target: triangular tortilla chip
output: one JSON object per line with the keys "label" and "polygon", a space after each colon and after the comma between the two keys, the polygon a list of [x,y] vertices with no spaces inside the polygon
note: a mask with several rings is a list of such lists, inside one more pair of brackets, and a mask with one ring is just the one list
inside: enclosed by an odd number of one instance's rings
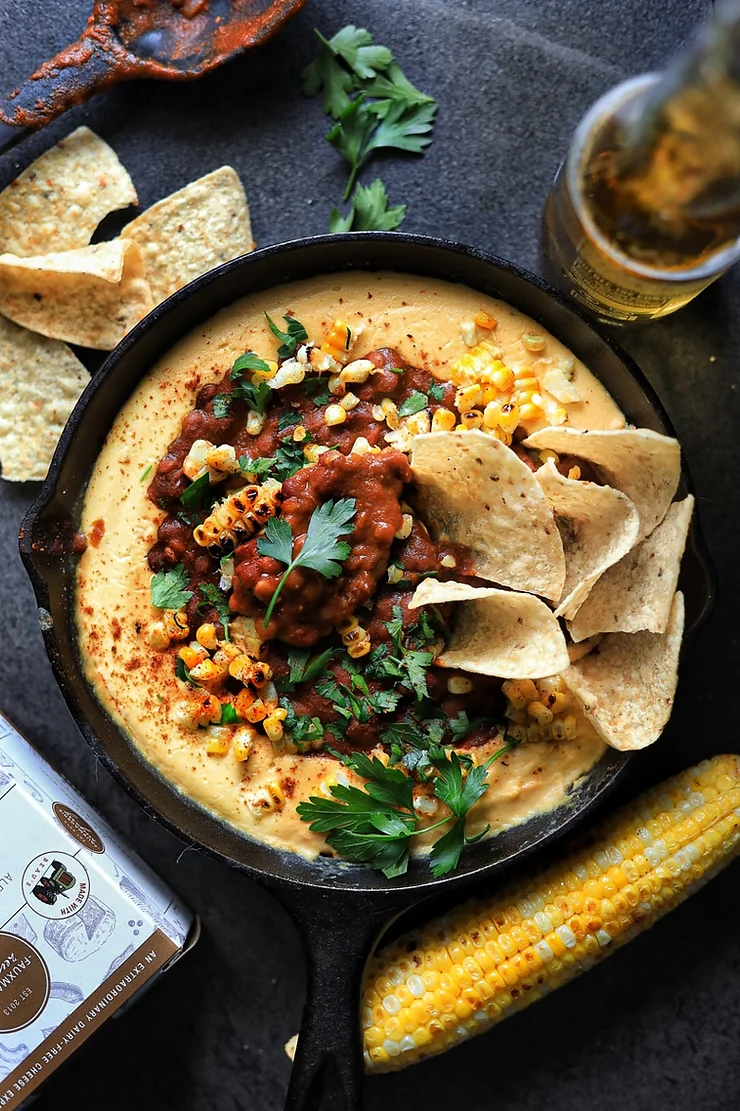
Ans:
{"label": "triangular tortilla chip", "polygon": [[111,147],[86,127],[80,127],[40,157],[0,194],[0,251],[26,256],[69,250],[87,245],[98,224],[109,213],[136,203],[137,195],[133,183]]}
{"label": "triangular tortilla chip", "polygon": [[536,476],[554,513],[565,555],[566,575],[562,597],[555,612],[556,617],[572,618],[589,595],[590,590],[605,570],[610,567],[630,550],[636,542],[639,528],[639,516],[633,503],[619,490],[589,482],[572,480],[561,475],[551,459],[536,472]]}
{"label": "triangular tortilla chip", "polygon": [[89,380],[88,372],[65,344],[39,336],[0,317],[0,457],[3,479],[15,481],[42,480],[45,476],[60,434],[72,409]]}
{"label": "triangular tortilla chip", "polygon": [[146,274],[157,304],[187,283],[223,262],[249,252],[254,248],[248,207],[244,190],[240,180],[233,168],[224,166],[156,203],[124,228],[121,237],[137,242],[142,252]]}
{"label": "triangular tortilla chip", "polygon": [[599,431],[582,431],[566,428],[545,428],[524,440],[525,446],[540,449],[549,449],[562,454],[571,454],[595,464],[608,484],[625,493],[635,505],[640,516],[639,540],[648,535],[664,517],[677,489],[680,476],[680,446],[676,440],[646,429],[626,429]]}
{"label": "triangular tortilla chip", "polygon": [[606,572],[596,584],[588,598],[568,627],[573,641],[582,641],[599,632],[617,632],[634,633],[644,629],[661,634],[666,629],[694,505],[694,498],[690,496],[680,502],[672,504],[664,519],[651,535]]}
{"label": "triangular tortilla chip", "polygon": [[565,561],[560,537],[552,511],[534,474],[512,450],[496,439],[476,430],[460,432],[442,432],[415,436],[411,464],[418,491],[418,504],[426,524],[435,539],[445,538],[468,547],[475,574],[512,589],[538,594],[553,600],[560,599],[565,579]]}
{"label": "triangular tortilla chip", "polygon": [[420,584],[409,604],[410,608],[449,602],[461,602],[452,620],[452,631],[445,649],[436,661],[442,666],[506,678],[541,678],[555,674],[567,668],[569,660],[565,639],[558,622],[546,604],[530,594],[487,588],[478,588],[457,582],[442,583],[428,578]]}
{"label": "triangular tortilla chip", "polygon": [[641,749],[653,743],[658,739],[670,716],[678,680],[678,663],[684,623],[683,595],[679,592],[674,595],[666,631],[662,634],[647,632],[606,634],[596,649],[563,671],[563,678],[596,730],[610,746],[625,751]]}
{"label": "triangular tortilla chip", "polygon": [[139,248],[133,243],[114,242],[32,259],[18,259],[9,255],[0,256],[0,312],[16,323],[46,336],[87,347],[109,350],[153,307],[151,292],[144,277]]}

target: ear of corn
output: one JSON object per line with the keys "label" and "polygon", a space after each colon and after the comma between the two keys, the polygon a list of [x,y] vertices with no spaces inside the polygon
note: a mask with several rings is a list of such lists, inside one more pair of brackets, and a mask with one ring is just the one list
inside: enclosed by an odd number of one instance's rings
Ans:
{"label": "ear of corn", "polygon": [[492,1025],[572,979],[646,929],[730,862],[740,849],[740,756],[730,755],[710,759],[649,792],[619,812],[559,864],[491,899],[470,900],[441,918],[377,951],[368,967],[363,1002],[364,1047],[367,1069],[376,1072],[398,1069],[445,1050]]}

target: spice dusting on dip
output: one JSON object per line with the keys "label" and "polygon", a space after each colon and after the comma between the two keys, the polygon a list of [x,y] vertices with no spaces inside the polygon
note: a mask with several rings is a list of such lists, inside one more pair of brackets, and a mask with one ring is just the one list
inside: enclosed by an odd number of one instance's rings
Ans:
{"label": "spice dusting on dip", "polygon": [[601,385],[557,340],[515,309],[461,286],[410,276],[382,273],[327,276],[244,298],[183,339],[149,372],[116,418],[86,490],[81,529],[91,540],[78,562],[77,621],[82,665],[98,699],[146,758],[182,792],[253,838],[309,856],[330,852],[400,874],[411,851],[428,849],[436,875],[453,869],[466,842],[488,830],[493,833],[561,803],[604,752],[605,739],[562,675],[599,646],[599,634],[575,645],[555,612],[588,563],[588,535],[574,557],[570,545],[580,522],[552,506],[536,473],[545,463],[587,499],[591,487],[612,516],[608,558],[598,549],[603,569],[631,547],[637,536],[636,512],[618,490],[610,501],[600,467],[577,454],[526,447],[526,436],[548,429],[623,431],[625,419]]}

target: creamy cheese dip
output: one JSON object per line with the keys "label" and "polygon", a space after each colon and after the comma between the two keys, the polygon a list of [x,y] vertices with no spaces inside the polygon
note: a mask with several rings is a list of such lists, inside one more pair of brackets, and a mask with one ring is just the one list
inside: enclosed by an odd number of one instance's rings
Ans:
{"label": "creamy cheese dip", "polygon": [[[248,349],[272,358],[277,345],[265,322],[265,311],[278,322],[288,310],[306,326],[310,338],[320,340],[337,317],[364,329],[351,355],[354,360],[379,347],[394,347],[411,365],[423,365],[443,379],[447,363],[465,352],[459,326],[482,309],[498,319],[494,340],[511,369],[529,366],[539,375],[571,353],[541,327],[511,307],[458,285],[389,273],[349,273],[298,282],[244,298],[195,329],[162,358],[143,379],[117,417],[100,454],[85,496],[81,529],[91,540],[79,563],[77,579],[77,628],[83,670],[99,701],[141,753],[175,787],[221,819],[258,840],[311,857],[327,846],[296,814],[294,807],[339,770],[331,756],[275,756],[271,743],[263,737],[246,763],[239,763],[229,751],[221,757],[207,754],[199,736],[172,721],[173,706],[183,698],[184,689],[173,673],[177,644],[165,653],[151,650],[147,631],[162,615],[150,603],[151,572],[146,559],[165,514],[147,498],[148,471],[164,454],[203,385],[220,381],[238,356]],[[601,756],[605,746],[581,716],[576,740],[523,744],[489,769],[489,789],[470,815],[468,827],[472,834],[489,823],[493,833],[558,805]],[[624,427],[624,417],[599,382],[577,359],[572,381],[582,400],[568,406],[569,426],[580,429]],[[256,818],[247,805],[247,794],[276,776],[284,782],[286,800],[283,808]],[[522,344],[524,332],[547,337],[545,351],[533,352]],[[502,747],[499,737],[477,751],[480,759]]]}

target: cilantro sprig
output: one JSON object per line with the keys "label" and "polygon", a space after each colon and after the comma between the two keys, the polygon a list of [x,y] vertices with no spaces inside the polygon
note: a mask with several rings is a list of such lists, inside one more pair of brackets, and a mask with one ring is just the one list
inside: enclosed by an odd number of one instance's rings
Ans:
{"label": "cilantro sprig", "polygon": [[282,359],[294,357],[298,346],[308,340],[308,332],[302,323],[293,317],[287,315],[283,316],[286,326],[285,330],[280,329],[265,311],[265,316],[269,326],[275,337],[282,342],[278,350],[278,357]]}
{"label": "cilantro sprig", "polygon": [[356,509],[356,502],[354,498],[327,501],[312,513],[301,550],[293,557],[293,535],[289,524],[283,517],[272,517],[258,541],[258,551],[260,555],[267,556],[287,565],[267,608],[262,625],[267,626],[278,598],[290,573],[299,566],[316,571],[328,578],[338,577],[341,573],[341,564],[351,552],[350,544],[339,538],[352,532]]}
{"label": "cilantro sprig", "polygon": [[154,607],[162,609],[175,611],[180,609],[186,605],[193,595],[186,570],[183,564],[179,563],[174,568],[167,570],[162,569],[153,576],[151,583],[151,602]]}
{"label": "cilantro sprig", "polygon": [[268,363],[251,350],[236,358],[229,376],[235,384],[230,392],[218,394],[213,400],[214,417],[221,418],[228,416],[232,400],[244,400],[249,410],[264,416],[271,392],[269,385],[266,381],[253,382],[244,378],[245,373],[266,372],[270,369]]}
{"label": "cilantro sprig", "polygon": [[362,786],[336,784],[330,787],[331,799],[313,796],[298,805],[297,812],[313,831],[323,833],[328,843],[342,856],[355,862],[368,863],[391,878],[404,874],[408,867],[411,838],[453,823],[433,844],[430,855],[431,872],[439,879],[457,867],[463,847],[480,839],[487,829],[472,837],[467,834],[466,821],[469,811],[487,790],[487,773],[493,763],[514,747],[514,742],[509,740],[483,764],[475,765],[470,758],[437,745],[428,754],[433,773],[428,777],[435,796],[449,808],[450,814],[430,826],[421,827],[413,803],[414,778],[404,770],[361,752],[345,755],[329,749],[335,757],[365,780]]}
{"label": "cilantro sprig", "polygon": [[[319,56],[302,73],[303,94],[310,97],[321,94],[324,112],[336,121],[326,137],[350,164],[350,173],[344,197],[348,201],[361,169],[375,151],[389,148],[419,154],[429,145],[437,106],[433,98],[415,87],[405,76],[387,47],[374,43],[372,33],[349,24],[329,39],[315,31],[321,45]],[[337,208],[331,212],[330,231],[367,230],[392,230],[400,225],[406,212],[403,204],[389,209],[387,195],[379,178],[369,187],[372,193],[357,186],[349,215],[343,218]]]}

